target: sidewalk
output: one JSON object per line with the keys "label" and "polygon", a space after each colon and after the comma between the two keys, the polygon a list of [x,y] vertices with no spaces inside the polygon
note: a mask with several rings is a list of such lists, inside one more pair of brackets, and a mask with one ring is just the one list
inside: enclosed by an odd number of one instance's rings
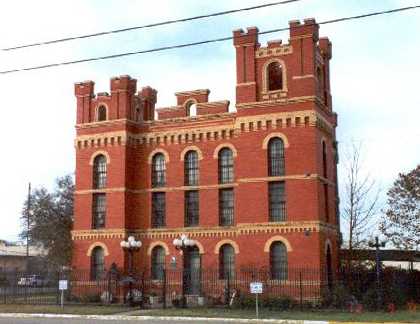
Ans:
{"label": "sidewalk", "polygon": [[147,316],[131,315],[129,314],[140,311],[134,311],[121,315],[84,315],[62,314],[36,314],[14,313],[0,313],[0,318],[50,318],[83,319],[110,320],[123,321],[136,320],[140,322],[147,322],[151,320],[172,321],[186,321],[191,322],[198,321],[215,322],[238,323],[261,323],[284,324],[364,324],[368,323],[371,324],[407,324],[403,322],[350,322],[328,321],[322,321],[282,319],[252,319],[230,318],[217,318],[195,317],[160,316]]}

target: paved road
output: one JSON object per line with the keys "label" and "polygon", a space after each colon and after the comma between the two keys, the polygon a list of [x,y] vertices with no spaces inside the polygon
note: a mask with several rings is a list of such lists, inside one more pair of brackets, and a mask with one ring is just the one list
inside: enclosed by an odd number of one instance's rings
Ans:
{"label": "paved road", "polygon": [[[0,320],[0,324],[147,324],[172,324],[170,323],[179,324],[226,324],[226,322],[219,322],[213,321],[209,322],[205,321],[186,321],[170,320],[166,321],[160,320],[120,320],[108,320],[86,319],[78,319],[48,318],[6,318],[2,317]],[[233,324],[233,322],[229,322]]]}

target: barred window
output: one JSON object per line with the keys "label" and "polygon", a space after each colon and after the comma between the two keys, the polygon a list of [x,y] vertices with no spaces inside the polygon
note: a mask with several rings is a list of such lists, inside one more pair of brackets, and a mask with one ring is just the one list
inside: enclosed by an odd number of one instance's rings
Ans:
{"label": "barred window", "polygon": [[185,185],[189,186],[198,185],[199,181],[199,170],[198,155],[196,151],[189,151],[185,154],[184,163],[184,170],[185,182],[184,180]]}
{"label": "barred window", "polygon": [[268,87],[268,91],[281,90],[283,87],[283,76],[282,67],[280,63],[276,61],[271,63],[267,66]]}
{"label": "barred window", "polygon": [[163,154],[162,153],[158,153],[153,156],[152,163],[152,187],[160,187],[165,186],[166,182],[166,167],[165,158]]}
{"label": "barred window", "polygon": [[285,182],[269,182],[269,217],[270,221],[277,222],[282,221],[286,221],[286,210],[285,187]]}
{"label": "barred window", "polygon": [[185,227],[196,226],[200,225],[199,224],[199,192],[197,191],[186,191],[185,194]]}
{"label": "barred window", "polygon": [[322,143],[322,159],[323,171],[323,175],[326,179],[327,177],[327,168],[326,145],[324,140]]}
{"label": "barred window", "polygon": [[285,174],[285,170],[284,145],[283,140],[277,137],[270,139],[268,146],[268,172],[269,176],[281,176]]}
{"label": "barred window", "polygon": [[164,276],[164,273],[163,273],[165,265],[165,251],[163,247],[161,246],[157,246],[153,248],[151,256],[151,275],[152,279],[157,280],[163,280]]}
{"label": "barred window", "polygon": [[153,228],[165,227],[166,223],[165,219],[166,209],[166,204],[165,193],[163,192],[153,192],[152,195],[152,215],[151,224]]}
{"label": "barred window", "polygon": [[227,148],[224,148],[219,151],[218,157],[219,175],[219,183],[223,184],[224,183],[229,183],[233,182],[234,175],[234,171],[233,154],[231,149]]}
{"label": "barred window", "polygon": [[102,105],[98,107],[97,114],[97,121],[103,121],[107,120],[107,110],[105,106]]}
{"label": "barred window", "polygon": [[92,225],[93,229],[97,229],[105,227],[106,209],[106,197],[105,193],[98,193],[93,195],[92,214]]}
{"label": "barred window", "polygon": [[219,190],[219,225],[222,226],[230,226],[234,225],[234,194],[233,189],[223,189]]}
{"label": "barred window", "polygon": [[101,154],[95,157],[93,165],[93,188],[96,189],[106,188],[107,172],[107,160],[105,156]]}
{"label": "barred window", "polygon": [[270,260],[271,278],[277,280],[287,280],[288,274],[287,251],[286,246],[281,242],[278,241],[273,243],[270,247]]}
{"label": "barred window", "polygon": [[229,244],[225,244],[220,248],[219,255],[219,278],[222,279],[233,279],[235,274],[235,252],[233,247]]}
{"label": "barred window", "polygon": [[102,279],[104,272],[104,249],[98,246],[93,249],[91,256],[91,272],[90,274],[91,280],[98,280]]}

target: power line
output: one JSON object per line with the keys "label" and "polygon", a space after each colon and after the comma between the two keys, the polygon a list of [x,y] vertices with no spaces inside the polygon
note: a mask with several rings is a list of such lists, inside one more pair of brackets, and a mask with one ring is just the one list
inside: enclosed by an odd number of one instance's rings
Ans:
{"label": "power line", "polygon": [[21,49],[31,47],[40,46],[57,43],[70,41],[80,39],[102,36],[112,34],[125,32],[135,30],[155,27],[160,26],[184,22],[225,15],[241,12],[264,8],[296,2],[300,1],[302,0],[284,0],[270,3],[232,10],[218,12],[210,14],[202,15],[197,16],[166,21],[154,23],[138,26],[130,27],[95,33],[76,36],[67,37],[48,41],[38,42],[10,47],[0,49],[3,51],[9,51]]}
{"label": "power line", "polygon": [[[0,74],[6,74],[27,71],[49,68],[87,62],[97,61],[101,60],[117,58],[127,56],[149,53],[181,48],[194,46],[230,40],[233,40],[233,35],[228,37],[225,37],[182,44],[160,47],[151,49],[120,53],[111,55],[68,61],[48,64],[30,67],[13,69],[11,70],[0,71]],[[343,17],[324,21],[317,23],[320,25],[329,24],[346,21],[393,13],[415,9],[420,8],[420,4],[416,6],[405,7],[370,13],[353,16]],[[260,35],[289,30],[289,27],[285,27],[261,32],[257,33]]]}

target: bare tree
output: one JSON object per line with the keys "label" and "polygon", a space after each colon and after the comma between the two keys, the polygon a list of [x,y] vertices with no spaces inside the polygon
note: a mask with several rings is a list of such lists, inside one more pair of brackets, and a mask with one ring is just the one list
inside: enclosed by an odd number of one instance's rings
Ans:
{"label": "bare tree", "polygon": [[343,211],[344,231],[348,239],[347,243],[350,256],[353,254],[353,249],[360,248],[366,246],[369,231],[371,231],[376,222],[375,217],[379,210],[378,204],[380,191],[375,180],[370,175],[367,171],[363,169],[362,146],[353,143],[350,150],[347,154],[344,164],[345,169],[344,180],[344,196],[341,202],[343,205]]}

